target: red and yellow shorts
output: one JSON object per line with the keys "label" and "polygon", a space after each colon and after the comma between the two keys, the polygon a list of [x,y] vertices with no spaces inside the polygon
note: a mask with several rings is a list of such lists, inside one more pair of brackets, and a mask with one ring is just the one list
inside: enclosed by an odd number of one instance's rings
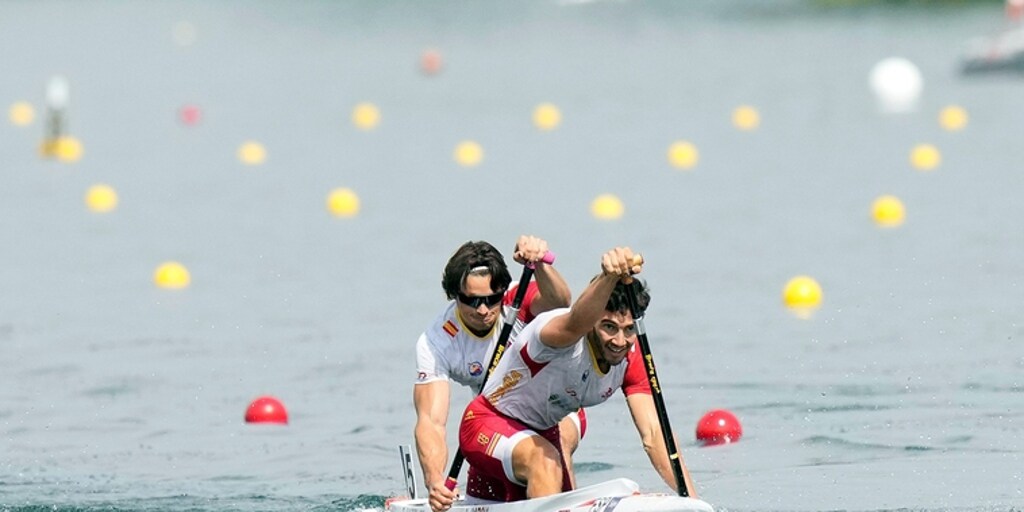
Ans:
{"label": "red and yellow shorts", "polygon": [[[460,449],[470,466],[466,492],[468,496],[495,501],[514,501],[526,499],[526,485],[515,477],[512,464],[512,452],[518,442],[531,436],[541,436],[554,446],[562,457],[563,467],[567,467],[567,461],[562,451],[559,426],[553,427],[539,432],[522,423],[500,413],[482,396],[478,396],[466,408],[460,429]],[[582,439],[586,429],[586,419],[582,409],[572,418]],[[563,490],[571,490],[569,473],[563,472]]]}

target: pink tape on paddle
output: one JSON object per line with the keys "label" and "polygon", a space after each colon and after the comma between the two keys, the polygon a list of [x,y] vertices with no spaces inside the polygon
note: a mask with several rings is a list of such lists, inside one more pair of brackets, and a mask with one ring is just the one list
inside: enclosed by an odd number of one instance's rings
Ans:
{"label": "pink tape on paddle", "polygon": [[[555,260],[555,254],[551,251],[547,251],[543,256],[540,261],[546,264],[552,264]],[[535,268],[535,264],[532,262],[528,262],[525,266],[531,269]]]}

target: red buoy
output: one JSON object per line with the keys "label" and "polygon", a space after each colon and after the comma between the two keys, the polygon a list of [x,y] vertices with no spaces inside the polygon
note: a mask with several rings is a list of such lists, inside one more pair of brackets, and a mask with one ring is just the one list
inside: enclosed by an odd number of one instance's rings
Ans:
{"label": "red buoy", "polygon": [[274,397],[267,396],[263,396],[254,400],[249,406],[245,415],[245,421],[248,423],[269,423],[288,424],[287,413],[282,403]]}
{"label": "red buoy", "polygon": [[188,126],[196,125],[200,122],[202,115],[201,111],[198,106],[192,105],[185,105],[180,109],[179,114],[181,122]]}
{"label": "red buoy", "polygon": [[696,428],[696,436],[697,440],[706,446],[732,443],[738,441],[742,435],[742,428],[739,421],[734,414],[727,410],[721,409],[708,411],[699,421]]}

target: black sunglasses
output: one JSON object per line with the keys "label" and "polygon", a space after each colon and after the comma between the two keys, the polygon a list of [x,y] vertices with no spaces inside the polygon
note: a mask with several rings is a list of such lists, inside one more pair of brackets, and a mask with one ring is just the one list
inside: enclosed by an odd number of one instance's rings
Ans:
{"label": "black sunglasses", "polygon": [[481,305],[485,305],[489,307],[492,307],[502,301],[505,292],[500,292],[486,296],[471,296],[458,292],[458,301],[475,309]]}

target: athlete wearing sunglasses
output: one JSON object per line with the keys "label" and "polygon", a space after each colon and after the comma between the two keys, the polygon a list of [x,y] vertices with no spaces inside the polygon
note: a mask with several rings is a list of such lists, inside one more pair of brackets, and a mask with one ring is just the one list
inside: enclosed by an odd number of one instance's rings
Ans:
{"label": "athlete wearing sunglasses", "polygon": [[460,303],[475,309],[483,305],[489,308],[494,306],[501,302],[505,295],[504,290],[491,295],[481,296],[473,296],[464,294],[459,292],[457,296]]}
{"label": "athlete wearing sunglasses", "polygon": [[[448,464],[454,453],[446,444],[446,422],[449,415],[450,381],[472,388],[473,393],[478,393],[503,324],[504,305],[511,305],[517,286],[512,286],[512,277],[501,253],[488,242],[470,241],[462,245],[447,262],[442,277],[442,288],[450,302],[420,336],[417,345],[417,377],[414,387],[414,403],[417,415],[415,438],[425,484],[429,492],[429,504],[435,512],[448,510],[457,494],[444,486]],[[534,281],[529,284],[512,332],[512,338],[539,313],[570,305],[570,289],[556,268],[541,261],[548,249],[546,240],[525,235],[518,237],[512,257],[520,264],[535,263]],[[585,417],[573,416],[563,429],[565,454],[572,453],[585,427]],[[500,484],[485,478],[477,478],[471,466],[470,486]]]}

